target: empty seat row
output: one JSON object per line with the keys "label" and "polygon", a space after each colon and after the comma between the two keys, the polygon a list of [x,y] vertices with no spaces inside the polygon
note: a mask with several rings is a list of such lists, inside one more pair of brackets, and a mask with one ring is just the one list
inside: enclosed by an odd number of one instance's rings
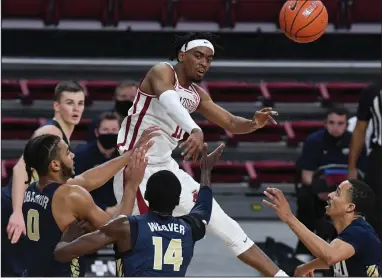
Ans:
{"label": "empty seat row", "polygon": [[[306,139],[307,135],[324,127],[324,123],[321,121],[300,121],[286,122],[275,125],[269,125],[254,133],[242,135],[234,135],[212,123],[207,121],[197,121],[198,125],[203,129],[205,140],[211,142],[222,141],[226,142],[228,146],[235,147],[238,143],[243,142],[253,143],[258,142],[275,142],[286,141],[291,146],[295,146]],[[1,121],[2,127],[2,140],[24,140],[29,139],[35,130],[47,120],[45,119],[37,119],[13,118],[3,117]],[[82,121],[77,125],[71,138],[73,140],[86,140],[89,127],[91,120],[86,119]]]}
{"label": "empty seat row", "polygon": [[[272,0],[268,1],[260,0],[142,0],[138,1],[133,0],[10,0],[2,0],[2,18],[41,18],[47,23],[57,24],[62,19],[76,19],[84,20],[91,19],[98,20],[104,24],[110,23],[115,24],[122,20],[135,21],[155,21],[167,25],[175,26],[177,22],[209,21],[218,23],[222,26],[232,26],[239,22],[278,22],[278,15],[285,0]],[[378,0],[322,0],[327,8],[330,22],[337,24],[344,14],[352,22],[379,22],[382,8],[382,1]]]}
{"label": "empty seat row", "polygon": [[[245,82],[233,82],[229,81],[221,82],[211,82],[204,83],[214,102],[253,102],[260,101],[267,106],[279,102],[291,102],[295,103],[308,102],[319,102],[326,103],[330,102],[341,103],[353,103],[358,102],[359,96],[363,89],[369,84],[367,83],[336,82],[328,83],[320,83],[316,84],[312,83],[290,82],[262,82],[257,84]],[[54,88],[59,81],[49,80],[2,80],[2,99],[11,99],[22,98],[29,101],[43,99],[51,100],[53,97]],[[117,81],[82,81],[81,83],[85,88],[90,100],[112,100]]]}
{"label": "empty seat row", "polygon": [[[212,174],[212,183],[235,183],[248,182],[252,187],[257,187],[262,183],[294,183],[296,172],[295,163],[286,161],[262,161],[254,162],[248,161],[243,163],[226,161],[217,163]],[[12,175],[12,168],[17,162],[17,159],[12,160],[1,160],[2,174],[2,186],[4,186]],[[184,162],[179,166],[198,181],[200,178],[200,163]]]}

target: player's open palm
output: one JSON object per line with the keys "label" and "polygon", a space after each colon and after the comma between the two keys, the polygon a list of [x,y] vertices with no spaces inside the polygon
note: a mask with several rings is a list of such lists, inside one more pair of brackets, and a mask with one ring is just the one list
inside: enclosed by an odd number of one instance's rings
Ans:
{"label": "player's open palm", "polygon": [[146,156],[147,149],[146,151],[145,149],[141,147],[138,149],[134,150],[134,151],[130,159],[128,166],[125,171],[126,178],[128,184],[129,182],[129,186],[134,186],[136,189],[140,185],[144,177],[145,171],[146,168],[148,163],[148,159]]}
{"label": "player's open palm", "polygon": [[203,132],[199,129],[194,129],[191,133],[187,140],[180,145],[179,147],[183,150],[181,154],[184,158],[186,160],[192,159],[196,161],[200,152],[202,151],[203,147],[204,140],[204,136]]}
{"label": "player's open palm", "polygon": [[275,111],[272,111],[273,108],[269,107],[265,108],[264,108],[259,111],[256,111],[254,116],[253,119],[255,121],[256,125],[257,128],[261,128],[268,124],[268,122],[270,122],[274,124],[278,124],[277,123],[272,116],[275,116],[279,114]]}
{"label": "player's open palm", "polygon": [[208,146],[207,143],[204,143],[202,151],[201,165],[201,169],[204,170],[211,171],[219,160],[220,158],[220,156],[223,151],[225,146],[224,144],[220,144],[214,151],[207,155],[208,150]]}
{"label": "player's open palm", "polygon": [[21,235],[22,234],[26,235],[26,229],[23,214],[22,212],[13,212],[11,216],[10,217],[9,222],[7,227],[8,239],[12,241],[10,242],[13,244],[17,243]]}
{"label": "player's open palm", "polygon": [[274,209],[277,214],[282,221],[285,222],[292,216],[293,216],[289,203],[286,198],[282,191],[276,188],[267,188],[267,190],[263,193],[269,198],[270,202],[264,199],[263,198],[263,203],[267,206]]}

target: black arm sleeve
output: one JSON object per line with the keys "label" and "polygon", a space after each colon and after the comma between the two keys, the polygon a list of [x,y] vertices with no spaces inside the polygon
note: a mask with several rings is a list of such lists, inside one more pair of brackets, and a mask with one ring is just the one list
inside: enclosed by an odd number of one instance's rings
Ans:
{"label": "black arm sleeve", "polygon": [[206,231],[206,225],[202,216],[196,213],[191,214],[193,213],[183,216],[179,217],[182,219],[190,225],[194,242],[201,240],[205,235]]}

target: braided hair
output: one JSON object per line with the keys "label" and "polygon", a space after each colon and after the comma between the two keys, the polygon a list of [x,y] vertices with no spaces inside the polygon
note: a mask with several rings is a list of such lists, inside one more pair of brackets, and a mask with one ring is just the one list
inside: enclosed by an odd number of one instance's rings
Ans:
{"label": "braided hair", "polygon": [[49,168],[49,164],[52,160],[56,159],[58,151],[58,145],[62,139],[60,137],[55,135],[49,134],[44,134],[31,139],[30,139],[24,149],[23,156],[25,162],[28,179],[24,184],[29,184],[32,178],[33,171],[32,169],[36,170],[36,171],[39,176],[48,174]]}
{"label": "braided hair", "polygon": [[218,37],[217,35],[211,33],[197,32],[192,32],[182,36],[176,36],[173,44],[174,48],[171,55],[169,59],[172,60],[178,59],[178,55],[183,45],[186,44],[191,41],[199,39],[204,39],[210,41],[215,48],[222,49],[222,47],[216,44],[216,41]]}

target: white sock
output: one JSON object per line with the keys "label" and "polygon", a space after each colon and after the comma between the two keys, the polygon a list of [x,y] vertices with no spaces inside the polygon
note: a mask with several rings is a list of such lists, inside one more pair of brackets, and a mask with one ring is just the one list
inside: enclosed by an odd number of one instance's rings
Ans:
{"label": "white sock", "polygon": [[274,276],[275,277],[288,277],[290,276],[286,274],[283,270],[279,270]]}

